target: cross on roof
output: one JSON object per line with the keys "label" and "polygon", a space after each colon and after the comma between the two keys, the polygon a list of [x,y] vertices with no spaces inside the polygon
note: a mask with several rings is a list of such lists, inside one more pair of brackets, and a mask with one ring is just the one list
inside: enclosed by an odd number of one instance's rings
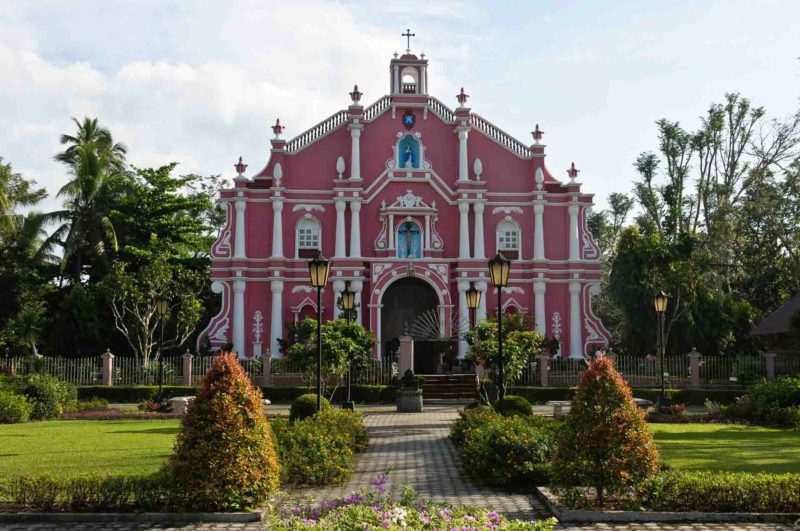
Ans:
{"label": "cross on roof", "polygon": [[407,47],[406,52],[410,54],[410,38],[416,34],[410,32],[410,29],[406,29],[406,33],[400,35],[407,38]]}

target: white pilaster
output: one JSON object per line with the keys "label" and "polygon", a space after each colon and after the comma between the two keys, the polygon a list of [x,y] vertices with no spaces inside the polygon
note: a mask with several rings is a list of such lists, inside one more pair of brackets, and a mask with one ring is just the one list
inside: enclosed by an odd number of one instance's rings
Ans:
{"label": "white pilaster", "polygon": [[583,359],[583,355],[581,325],[581,315],[580,298],[581,284],[579,280],[571,280],[569,284],[570,302],[570,306],[569,310],[570,314],[569,330],[570,344],[570,358],[577,359]]}
{"label": "white pilaster", "polygon": [[283,280],[272,280],[270,286],[272,295],[271,308],[270,339],[270,349],[272,357],[282,357],[279,344],[277,339],[282,339],[283,335],[282,302],[282,296],[284,285]]}
{"label": "white pilaster", "polygon": [[361,205],[360,201],[354,201],[350,203],[351,216],[350,235],[350,258],[361,258],[361,246],[360,237],[361,233],[360,228],[360,215]]}
{"label": "white pilaster", "polygon": [[338,200],[335,202],[336,216],[335,241],[335,247],[334,258],[346,258],[345,227],[345,215],[346,203],[342,200]]}
{"label": "white pilaster", "polygon": [[470,259],[469,227],[468,213],[469,211],[469,203],[465,201],[461,201],[459,204],[460,222],[459,241],[459,259]]}
{"label": "white pilaster", "polygon": [[545,304],[546,282],[544,278],[538,278],[534,280],[534,306],[535,310],[534,314],[535,326],[535,331],[543,335],[546,335],[546,313]]}
{"label": "white pilaster", "polygon": [[342,316],[342,312],[339,305],[339,300],[341,295],[345,288],[345,282],[342,280],[335,280],[332,282],[332,286],[334,293],[334,307],[333,316],[334,320],[338,319]]}
{"label": "white pilaster", "polygon": [[350,180],[361,180],[360,169],[360,137],[363,126],[362,124],[351,124],[349,127],[351,135],[351,150],[350,173]]}
{"label": "white pilaster", "polygon": [[244,299],[245,289],[245,281],[241,279],[233,280],[233,290],[234,294],[233,311],[232,342],[235,350],[240,357],[244,357],[245,353],[245,303]]}
{"label": "white pilaster", "polygon": [[458,358],[463,360],[469,347],[462,333],[465,328],[468,328],[469,318],[469,310],[467,304],[466,292],[469,288],[469,281],[459,281],[457,285],[459,297],[459,309],[458,332],[459,336],[458,351]]}
{"label": "white pilaster", "polygon": [[245,239],[245,216],[246,202],[243,196],[238,196],[235,203],[236,217],[235,239],[234,246],[234,258],[242,259],[246,258]]}
{"label": "white pilaster", "polygon": [[482,292],[480,303],[476,311],[476,324],[477,324],[486,320],[486,302],[488,294],[487,291],[488,283],[483,281],[475,282],[475,287],[478,291]]}
{"label": "white pilaster", "polygon": [[362,298],[363,282],[359,280],[355,281],[351,281],[350,286],[355,294],[355,305],[356,317],[355,321],[359,324],[362,324],[362,313],[361,302]]}
{"label": "white pilaster", "polygon": [[388,229],[389,233],[388,235],[389,249],[395,249],[395,235],[394,220],[394,216],[390,214],[388,217]]}
{"label": "white pilaster", "polygon": [[459,141],[459,172],[458,181],[469,181],[468,168],[468,161],[467,140],[470,127],[466,126],[459,126],[457,129]]}
{"label": "white pilaster", "polygon": [[478,259],[485,259],[484,240],[484,229],[483,222],[484,204],[481,202],[477,202],[473,204],[475,218],[474,235],[474,251],[473,258]]}
{"label": "white pilaster", "polygon": [[283,258],[283,233],[282,222],[283,198],[277,195],[273,200],[272,204],[273,214],[273,226],[272,249],[272,258]]}
{"label": "white pilaster", "polygon": [[578,227],[578,219],[579,207],[575,204],[570,204],[569,209],[569,261],[576,261],[580,260],[579,250]]}
{"label": "white pilaster", "polygon": [[545,260],[544,243],[544,231],[543,220],[544,204],[541,199],[537,199],[534,204],[534,211],[535,215],[534,226],[534,260]]}

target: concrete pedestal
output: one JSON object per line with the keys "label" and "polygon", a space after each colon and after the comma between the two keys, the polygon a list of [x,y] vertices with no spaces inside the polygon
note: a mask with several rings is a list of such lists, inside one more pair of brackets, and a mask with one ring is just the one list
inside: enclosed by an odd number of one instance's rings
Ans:
{"label": "concrete pedestal", "polygon": [[397,395],[397,412],[423,412],[423,404],[422,389],[399,388]]}

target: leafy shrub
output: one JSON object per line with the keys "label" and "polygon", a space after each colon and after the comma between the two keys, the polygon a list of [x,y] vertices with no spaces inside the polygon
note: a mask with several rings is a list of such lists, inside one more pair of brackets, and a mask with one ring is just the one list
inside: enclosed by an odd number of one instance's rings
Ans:
{"label": "leafy shrub", "polygon": [[27,422],[30,418],[33,408],[29,401],[25,396],[19,395],[7,390],[0,389],[0,424],[5,424],[22,423]]}
{"label": "leafy shrub", "polygon": [[167,466],[172,488],[183,493],[186,508],[194,510],[236,510],[256,505],[278,488],[280,473],[270,428],[265,416],[260,392],[253,387],[235,356],[231,354],[222,354],[215,359],[211,369],[205,376],[181,423],[181,429],[176,440],[175,451]]}
{"label": "leafy shrub", "polygon": [[581,377],[570,411],[564,422],[558,438],[558,449],[553,464],[555,479],[562,485],[592,486],[596,489],[598,505],[603,506],[606,493],[618,492],[643,481],[656,473],[658,466],[658,452],[642,412],[633,401],[631,390],[614,368],[613,361],[605,356],[593,361]]}
{"label": "leafy shrub", "polygon": [[[78,399],[102,398],[111,403],[139,403],[145,400],[152,400],[158,395],[158,386],[106,386],[97,385],[93,386],[83,386],[78,388]],[[169,398],[179,396],[194,396],[197,390],[196,386],[163,386],[163,393],[164,397]]]}
{"label": "leafy shrub", "polygon": [[280,459],[283,483],[295,486],[317,486],[342,483],[352,472],[354,451],[353,444],[354,437],[345,433],[329,431],[326,425],[316,421],[329,412],[325,411],[318,416],[292,421],[285,418],[275,419],[272,423]]}
{"label": "leafy shrub", "polygon": [[[681,403],[703,405],[707,399],[723,404],[733,403],[739,397],[745,393],[743,391],[727,389],[667,389],[667,394],[673,400]],[[540,387],[515,385],[510,388],[514,395],[522,396],[533,404],[542,404],[554,400],[571,400],[574,396],[575,388],[569,387]],[[633,391],[634,396],[655,402],[660,395],[660,389],[637,389]],[[491,397],[492,385],[486,380],[482,380],[482,384],[488,388]]]}
{"label": "leafy shrub", "polygon": [[100,411],[108,409],[108,401],[101,398],[92,398],[87,400],[79,400],[70,402],[64,405],[63,410],[63,414],[90,411]]}
{"label": "leafy shrub", "polygon": [[161,510],[172,508],[175,502],[162,475],[156,475],[141,477],[70,477],[66,478],[50,476],[23,476],[11,478],[0,484],[0,497],[15,510],[55,512],[66,511],[112,511]]}
{"label": "leafy shrub", "polygon": [[[513,395],[508,395],[504,397],[503,406],[503,415],[506,416],[518,415],[525,416],[529,416],[533,414],[533,410],[531,405],[524,397]],[[499,400],[494,402],[493,406],[495,410],[499,410]]]}
{"label": "leafy shrub", "polygon": [[660,412],[665,415],[680,416],[685,415],[686,411],[685,405],[677,403],[675,403],[668,406],[665,406],[661,408]]}
{"label": "leafy shrub", "polygon": [[364,417],[362,413],[348,410],[330,408],[324,410],[319,414],[314,416],[314,422],[323,430],[333,433],[340,434],[348,438],[348,443],[355,453],[363,453],[368,449],[369,443],[369,435],[363,421]]}
{"label": "leafy shrub", "polygon": [[731,472],[680,472],[671,471],[665,472],[643,482],[636,490],[638,499],[646,509],[658,511],[746,512],[776,512],[795,513],[800,512],[800,474],[778,474]]}
{"label": "leafy shrub", "polygon": [[[317,395],[315,394],[307,393],[295,399],[292,403],[290,409],[290,420],[301,420],[312,416],[317,413],[316,405],[317,403]],[[323,410],[330,409],[330,404],[328,400],[321,396],[321,407]]]}
{"label": "leafy shrub", "polygon": [[515,416],[504,417],[489,409],[476,409],[463,412],[450,434],[454,439],[460,441],[461,459],[467,471],[490,484],[513,489],[529,489],[533,486],[549,483],[549,463],[555,451],[555,421],[536,416]]}
{"label": "leafy shrub", "polygon": [[756,422],[796,427],[800,428],[798,408],[800,410],[800,376],[793,377],[783,377],[772,380],[762,380],[748,389],[747,394],[729,406],[722,408],[722,412],[725,416],[750,420]]}
{"label": "leafy shrub", "polygon": [[72,384],[61,381],[54,377],[44,374],[31,374],[25,378],[21,384],[19,392],[29,398],[33,408],[30,419],[39,420],[56,418],[61,415],[66,404],[77,400],[77,388]]}

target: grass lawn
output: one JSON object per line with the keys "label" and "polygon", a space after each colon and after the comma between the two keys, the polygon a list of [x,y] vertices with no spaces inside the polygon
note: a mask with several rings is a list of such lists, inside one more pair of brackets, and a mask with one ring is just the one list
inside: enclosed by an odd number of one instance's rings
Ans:
{"label": "grass lawn", "polygon": [[51,474],[61,476],[90,475],[145,475],[157,471],[171,453],[179,422],[175,419],[162,420],[129,420],[109,421],[89,420],[32,422],[23,424],[0,425],[0,477],[25,473],[36,474]]}
{"label": "grass lawn", "polygon": [[711,424],[659,424],[655,423],[650,425],[659,448],[663,461],[674,468],[682,470],[707,470],[781,473],[786,472],[800,473],[800,432],[793,430],[733,425]]}

